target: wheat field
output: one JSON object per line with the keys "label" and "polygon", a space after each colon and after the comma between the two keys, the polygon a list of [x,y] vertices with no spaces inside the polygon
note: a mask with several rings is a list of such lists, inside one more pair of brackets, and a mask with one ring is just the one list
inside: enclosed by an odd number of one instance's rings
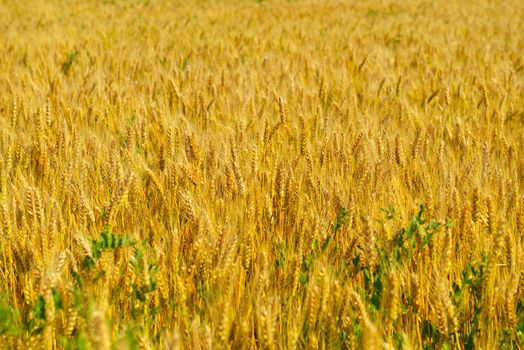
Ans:
{"label": "wheat field", "polygon": [[522,1],[317,0],[287,1],[50,0],[0,1],[0,349],[523,349],[524,339],[524,5]]}

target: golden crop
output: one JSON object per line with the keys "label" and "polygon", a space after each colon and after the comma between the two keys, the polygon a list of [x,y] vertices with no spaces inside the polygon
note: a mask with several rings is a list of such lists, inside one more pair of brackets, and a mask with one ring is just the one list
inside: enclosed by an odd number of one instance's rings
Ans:
{"label": "golden crop", "polygon": [[3,1],[0,11],[0,348],[33,349],[296,349],[434,349],[523,348],[524,335],[524,1],[433,1],[249,0],[179,1],[159,0]]}

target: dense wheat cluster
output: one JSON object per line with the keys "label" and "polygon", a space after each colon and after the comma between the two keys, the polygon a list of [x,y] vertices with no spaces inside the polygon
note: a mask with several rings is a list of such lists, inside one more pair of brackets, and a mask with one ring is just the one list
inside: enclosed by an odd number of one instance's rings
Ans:
{"label": "dense wheat cluster", "polygon": [[279,1],[170,1],[166,0],[54,1],[1,1],[0,12],[0,348],[13,349],[345,349],[522,348],[524,337],[524,38],[523,1]]}

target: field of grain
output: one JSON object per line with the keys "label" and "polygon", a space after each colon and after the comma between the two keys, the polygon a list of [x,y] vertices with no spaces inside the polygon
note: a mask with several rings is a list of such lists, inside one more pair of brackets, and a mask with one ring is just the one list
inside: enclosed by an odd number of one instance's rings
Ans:
{"label": "field of grain", "polygon": [[312,0],[297,1],[39,0],[17,1],[3,0],[0,5],[0,349],[523,349],[524,335],[524,1]]}

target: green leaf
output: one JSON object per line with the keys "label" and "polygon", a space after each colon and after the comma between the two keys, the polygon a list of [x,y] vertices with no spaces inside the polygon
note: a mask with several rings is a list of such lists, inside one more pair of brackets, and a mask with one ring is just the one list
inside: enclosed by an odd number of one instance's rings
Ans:
{"label": "green leaf", "polygon": [[78,350],[89,350],[90,348],[88,337],[83,333],[80,333],[76,339]]}
{"label": "green leaf", "polygon": [[420,220],[422,216],[425,211],[425,208],[423,204],[421,204],[419,208],[419,211],[417,215],[417,216]]}
{"label": "green leaf", "polygon": [[308,275],[305,273],[301,273],[299,280],[302,285],[305,285],[308,281]]}
{"label": "green leaf", "polygon": [[344,220],[348,213],[348,212],[345,208],[341,208],[337,216],[335,224],[332,228],[332,231],[334,235],[335,235],[340,228],[341,228],[344,223]]}
{"label": "green leaf", "polygon": [[364,279],[366,285],[366,289],[371,283],[371,274],[369,270],[370,269],[365,268],[363,271]]}
{"label": "green leaf", "polygon": [[82,280],[80,276],[76,271],[72,271],[71,274],[75,282],[75,286],[81,288],[82,286]]}
{"label": "green leaf", "polygon": [[396,263],[399,264],[402,262],[402,255],[401,251],[399,247],[394,247],[394,255]]}
{"label": "green leaf", "polygon": [[124,235],[122,239],[122,247],[126,247],[132,244],[131,241],[127,235]]}
{"label": "green leaf", "polygon": [[135,288],[135,296],[139,301],[144,302],[146,301],[145,297],[143,293],[139,288]]}
{"label": "green leaf", "polygon": [[114,235],[112,234],[107,234],[105,238],[105,248],[113,248],[114,239]]}
{"label": "green leaf", "polygon": [[41,294],[36,301],[34,306],[33,313],[33,314],[36,319],[43,320],[45,321],[46,319],[45,301],[42,295]]}
{"label": "green leaf", "polygon": [[63,309],[63,305],[61,297],[57,290],[54,288],[51,289],[51,290],[55,308],[57,311]]}
{"label": "green leaf", "polygon": [[331,238],[332,237],[328,235],[324,241],[322,245],[322,251],[326,251],[327,248],[330,242]]}
{"label": "green leaf", "polygon": [[374,280],[373,285],[373,291],[371,299],[371,302],[375,309],[375,310],[379,310],[380,308],[380,302],[383,289],[383,285],[381,279],[379,277]]}
{"label": "green leaf", "polygon": [[443,342],[442,347],[443,350],[451,350],[452,348],[451,344],[450,344],[447,342]]}
{"label": "green leaf", "polygon": [[129,350],[138,350],[139,348],[139,342],[134,330],[130,328],[126,332],[126,339],[128,347]]}
{"label": "green leaf", "polygon": [[73,291],[74,308],[78,311],[79,311],[82,309],[83,303],[83,297],[81,292],[80,289],[75,288]]}
{"label": "green leaf", "polygon": [[8,334],[16,336],[20,334],[21,330],[20,328],[16,326],[15,317],[15,311],[11,307],[4,305],[0,304],[0,335]]}
{"label": "green leaf", "polygon": [[78,56],[78,51],[74,50],[69,55],[67,59],[63,62],[61,67],[63,74],[67,76],[72,65],[76,60],[77,54]]}

